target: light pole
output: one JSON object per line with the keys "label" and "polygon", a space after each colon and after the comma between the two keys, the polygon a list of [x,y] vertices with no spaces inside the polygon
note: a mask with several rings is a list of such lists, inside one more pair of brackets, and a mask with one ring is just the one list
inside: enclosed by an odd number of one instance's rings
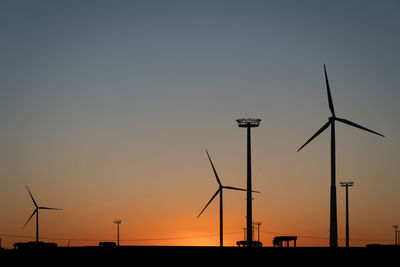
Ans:
{"label": "light pole", "polygon": [[400,234],[399,236],[400,231],[397,231],[397,244],[399,244],[400,238]]}
{"label": "light pole", "polygon": [[258,242],[260,242],[260,225],[262,225],[262,222],[255,222],[255,225],[257,225],[258,233]]}
{"label": "light pole", "polygon": [[117,224],[117,245],[119,248],[119,225],[121,224],[121,220],[114,220],[114,223]]}
{"label": "light pole", "polygon": [[340,182],[340,184],[341,186],[346,188],[346,247],[349,247],[349,215],[348,198],[348,187],[351,186],[349,187],[353,186],[354,182]]}
{"label": "light pole", "polygon": [[247,223],[247,247],[252,247],[252,230],[253,226],[252,215],[252,183],[251,160],[251,128],[259,127],[261,119],[251,118],[245,118],[241,119],[237,119],[238,127],[247,128],[247,217],[246,215]]}
{"label": "light pole", "polygon": [[397,231],[398,225],[394,225],[391,227],[395,229],[395,245],[398,245],[397,235]]}

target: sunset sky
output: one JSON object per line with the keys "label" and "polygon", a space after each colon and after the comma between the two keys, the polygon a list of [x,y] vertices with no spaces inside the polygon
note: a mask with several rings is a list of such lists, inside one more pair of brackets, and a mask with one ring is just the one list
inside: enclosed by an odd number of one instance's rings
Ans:
{"label": "sunset sky", "polygon": [[[330,135],[328,130],[299,152],[298,148],[327,121],[330,115],[323,73],[323,63],[327,67],[336,114],[383,134],[384,138],[338,123],[336,129],[338,232],[340,247],[345,245],[345,189],[339,186],[339,181],[354,181],[354,187],[350,188],[350,245],[363,246],[367,243],[394,243],[394,224],[400,224],[400,111],[399,107],[400,93],[400,2],[396,0],[374,1],[310,1],[25,1],[0,1],[0,235],[3,247],[12,247],[12,243],[35,240],[35,218],[23,229],[34,208],[25,186],[29,187],[39,205],[59,208],[63,211],[40,211],[40,238],[46,242],[55,242],[62,246],[97,245],[99,241],[116,239],[115,219],[121,219],[120,232],[121,245],[219,245],[219,204],[217,198],[197,220],[197,215],[218,188],[205,151],[209,151],[223,184],[246,188],[246,130],[237,127],[236,119],[247,117],[262,118],[261,126],[252,130],[253,188],[263,193],[254,195],[253,219],[261,222],[261,242],[270,247],[275,235],[298,235],[298,246],[329,246]],[[224,244],[232,247],[243,238],[246,211],[245,192],[225,191],[224,196]]]}

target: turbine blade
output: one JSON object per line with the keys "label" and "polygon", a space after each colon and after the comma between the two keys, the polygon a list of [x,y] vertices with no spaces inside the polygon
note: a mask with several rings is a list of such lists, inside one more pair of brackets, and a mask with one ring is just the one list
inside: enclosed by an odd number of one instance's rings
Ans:
{"label": "turbine blade", "polygon": [[209,201],[197,217],[198,219],[200,216],[208,206],[210,204],[220,191],[221,189],[219,188]]}
{"label": "turbine blade", "polygon": [[213,170],[217,181],[220,186],[222,186],[222,185],[219,178],[214,166],[212,161],[207,150],[206,151],[207,155]]}
{"label": "turbine blade", "polygon": [[37,204],[30,191],[27,185],[26,187],[27,189],[34,204],[36,208],[38,208]]}
{"label": "turbine blade", "polygon": [[62,209],[57,208],[43,207],[38,207],[38,209],[42,209],[55,210],[64,210]]}
{"label": "turbine blade", "polygon": [[38,210],[38,209],[37,207],[27,221],[23,228],[25,228],[27,224],[28,224],[31,219],[35,214]]}
{"label": "turbine blade", "polygon": [[306,143],[297,150],[297,152],[299,151],[310,142],[316,137],[320,134],[331,124],[331,120],[330,120],[318,130]]}
{"label": "turbine blade", "polygon": [[228,186],[223,186],[224,189],[236,190],[241,191],[246,191],[248,190],[240,188]]}
{"label": "turbine blade", "polygon": [[335,115],[333,103],[331,94],[330,89],[328,78],[325,65],[324,63],[324,69],[325,79],[327,91],[329,106],[331,112],[333,117],[335,117]]}
{"label": "turbine blade", "polygon": [[[224,189],[228,189],[242,191],[246,191],[248,190],[240,188],[228,186],[223,186]],[[260,193],[262,192],[252,190],[253,193]]]}
{"label": "turbine blade", "polygon": [[385,136],[379,133],[364,127],[348,120],[340,118],[337,118],[335,119],[341,122],[357,128],[373,133],[380,136],[385,137]]}

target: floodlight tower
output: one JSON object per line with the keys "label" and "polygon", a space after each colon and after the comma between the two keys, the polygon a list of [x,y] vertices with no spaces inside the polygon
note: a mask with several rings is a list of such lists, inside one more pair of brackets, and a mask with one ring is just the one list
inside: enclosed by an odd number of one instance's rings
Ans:
{"label": "floodlight tower", "polygon": [[117,245],[119,248],[119,225],[121,224],[121,220],[114,220],[114,223],[117,224]]}
{"label": "floodlight tower", "polygon": [[252,222],[252,184],[251,180],[252,176],[251,167],[251,128],[259,127],[261,120],[256,118],[245,118],[241,119],[237,119],[238,127],[247,128],[247,218],[246,216],[247,222],[247,247],[252,247],[252,231],[253,227]]}
{"label": "floodlight tower", "polygon": [[346,188],[346,247],[349,247],[349,216],[348,199],[348,187],[351,186],[349,187],[353,186],[354,182],[340,182],[340,184],[341,186]]}

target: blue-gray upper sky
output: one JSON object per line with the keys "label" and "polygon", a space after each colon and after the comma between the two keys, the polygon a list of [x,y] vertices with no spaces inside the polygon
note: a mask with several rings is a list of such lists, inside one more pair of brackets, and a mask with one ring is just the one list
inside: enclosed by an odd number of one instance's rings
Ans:
{"label": "blue-gray upper sky", "polygon": [[[174,169],[174,160],[187,164],[191,171],[208,173],[208,165],[203,154],[206,147],[214,149],[218,157],[242,164],[242,158],[233,147],[244,142],[243,132],[236,128],[234,120],[241,117],[254,116],[262,118],[262,127],[257,129],[259,149],[254,150],[255,156],[274,166],[259,169],[260,174],[284,173],[284,166],[297,166],[299,158],[319,160],[314,154],[295,154],[296,149],[326,121],[329,115],[322,65],[326,63],[337,115],[347,118],[386,135],[385,141],[348,127],[338,127],[339,145],[358,148],[343,155],[343,168],[351,169],[349,162],[360,158],[382,159],[380,167],[391,182],[386,185],[390,188],[398,177],[398,156],[400,129],[398,104],[400,97],[398,82],[400,65],[400,1],[375,1],[344,1],[0,1],[0,143],[1,195],[8,197],[17,188],[25,195],[23,184],[35,184],[39,188],[49,181],[95,179],[87,176],[90,168],[121,169],[139,168],[151,161],[154,167],[163,166],[163,171],[178,179],[179,168]],[[328,138],[308,148],[328,157]],[[72,168],[78,168],[75,173],[67,173]],[[225,169],[232,167],[227,160]],[[329,173],[326,167],[321,173]]]}

